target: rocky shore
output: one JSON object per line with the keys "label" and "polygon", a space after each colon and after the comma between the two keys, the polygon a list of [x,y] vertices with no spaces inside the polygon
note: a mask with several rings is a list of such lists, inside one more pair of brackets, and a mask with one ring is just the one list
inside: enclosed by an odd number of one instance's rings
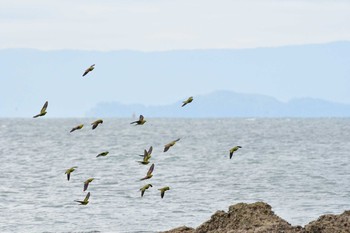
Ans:
{"label": "rocky shore", "polygon": [[254,233],[330,233],[350,233],[350,211],[346,211],[339,215],[322,215],[315,221],[313,221],[303,227],[299,226],[293,226],[283,219],[279,217],[272,211],[271,206],[263,202],[255,202],[257,203],[249,204],[241,203],[230,206],[228,212],[222,211],[218,211],[208,220],[195,229],[185,226],[179,227],[162,233]]}

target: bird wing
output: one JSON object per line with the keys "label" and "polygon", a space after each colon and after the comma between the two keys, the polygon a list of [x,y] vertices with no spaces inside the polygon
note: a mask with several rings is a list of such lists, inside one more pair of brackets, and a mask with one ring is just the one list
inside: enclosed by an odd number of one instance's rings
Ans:
{"label": "bird wing", "polygon": [[90,196],[90,192],[89,191],[84,200],[84,202],[87,202]]}
{"label": "bird wing", "polygon": [[147,162],[148,154],[146,150],[144,150],[144,154],[143,159],[144,162]]}
{"label": "bird wing", "polygon": [[168,144],[164,146],[164,152],[167,152],[169,149],[171,145],[169,144]]}
{"label": "bird wing", "polygon": [[147,176],[151,175],[154,169],[154,164],[152,164],[147,173]]}
{"label": "bird wing", "polygon": [[141,197],[144,195],[145,191],[145,189],[142,189],[141,193]]}
{"label": "bird wing", "polygon": [[161,190],[161,198],[165,197],[164,196],[165,191],[163,190]]}
{"label": "bird wing", "polygon": [[67,179],[69,182],[70,178],[70,173],[67,173]]}
{"label": "bird wing", "polygon": [[82,191],[86,191],[88,187],[89,183],[90,182],[85,182],[84,185],[84,190]]}
{"label": "bird wing", "polygon": [[44,114],[48,106],[48,101],[46,101],[42,108],[40,112],[42,114],[43,112]]}
{"label": "bird wing", "polygon": [[148,155],[152,155],[151,154],[153,150],[153,147],[151,146],[148,151],[148,153],[147,151]]}
{"label": "bird wing", "polygon": [[230,151],[230,160],[232,158],[233,152],[234,151]]}
{"label": "bird wing", "polygon": [[139,116],[139,121],[143,121],[144,120],[144,116],[142,115]]}
{"label": "bird wing", "polygon": [[92,129],[95,129],[96,128],[98,124],[94,123],[93,124]]}
{"label": "bird wing", "polygon": [[86,69],[82,76],[84,76],[90,72],[90,68]]}

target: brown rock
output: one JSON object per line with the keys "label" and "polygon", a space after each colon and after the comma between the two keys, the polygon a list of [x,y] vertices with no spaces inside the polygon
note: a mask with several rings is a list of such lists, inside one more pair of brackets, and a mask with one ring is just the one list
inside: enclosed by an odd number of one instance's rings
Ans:
{"label": "brown rock", "polygon": [[204,223],[197,228],[196,227],[195,233],[202,233],[206,232],[211,233],[226,233],[233,232],[241,233],[252,232],[257,233],[270,232],[268,233],[277,232],[283,232],[287,233],[302,232],[302,229],[299,227],[293,227],[287,222],[276,215],[274,213],[271,209],[271,206],[265,203],[261,202],[250,204],[240,203],[229,207],[228,213],[221,211],[216,212],[211,218],[210,220]]}
{"label": "brown rock", "polygon": [[350,211],[345,211],[345,212],[339,215],[332,215],[332,214],[320,216],[316,221],[311,222],[305,226],[305,232],[308,233],[350,233]]}
{"label": "brown rock", "polygon": [[255,202],[257,203],[250,204],[240,203],[229,207],[229,211],[227,213],[223,211],[218,211],[207,221],[195,229],[184,226],[165,232],[168,233],[350,233],[350,211],[346,211],[340,215],[322,215],[318,220],[311,222],[303,228],[300,226],[292,226],[287,222],[279,217],[271,210],[271,206],[262,202]]}
{"label": "brown rock", "polygon": [[193,233],[194,231],[194,229],[186,226],[181,226],[183,227],[179,227],[168,231],[162,232],[165,233]]}
{"label": "brown rock", "polygon": [[177,228],[167,232],[168,233],[239,233],[248,233],[252,232],[257,233],[283,233],[290,233],[303,232],[302,227],[294,227],[284,220],[279,217],[271,210],[271,206],[263,202],[259,202],[251,204],[240,203],[229,207],[229,211],[227,213],[223,211],[218,211],[210,217],[212,218],[195,229],[185,227],[181,228]]}

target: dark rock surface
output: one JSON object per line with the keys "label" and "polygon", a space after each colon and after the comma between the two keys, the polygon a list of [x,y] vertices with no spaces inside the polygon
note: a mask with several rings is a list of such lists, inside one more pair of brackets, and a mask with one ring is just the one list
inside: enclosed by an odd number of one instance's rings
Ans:
{"label": "dark rock surface", "polygon": [[221,211],[217,211],[210,219],[199,226],[196,229],[184,226],[164,232],[165,233],[254,233],[322,233],[350,233],[350,211],[346,211],[340,215],[326,215],[322,216],[316,221],[311,222],[303,228],[300,226],[292,226],[286,221],[274,214],[270,205],[262,202],[258,202],[250,204],[241,203],[230,206],[228,212]]}
{"label": "dark rock surface", "polygon": [[345,212],[339,215],[334,215],[330,214],[321,216],[315,221],[310,222],[310,223],[305,226],[305,232],[308,233],[339,233],[346,233],[350,232],[350,211],[345,211]]}

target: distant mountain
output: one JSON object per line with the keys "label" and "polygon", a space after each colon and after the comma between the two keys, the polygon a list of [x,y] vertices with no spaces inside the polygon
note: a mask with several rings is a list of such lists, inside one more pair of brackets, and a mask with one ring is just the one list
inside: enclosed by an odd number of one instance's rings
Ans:
{"label": "distant mountain", "polygon": [[[118,102],[127,104],[134,103],[155,106],[164,105],[192,95],[204,99],[207,105],[199,105],[196,114],[210,116],[228,116],[240,111],[240,115],[256,115],[261,113],[265,116],[278,114],[270,111],[277,108],[267,107],[266,102],[271,106],[282,104],[271,98],[261,96],[257,98],[249,95],[244,98],[226,98],[226,110],[219,105],[215,108],[218,100],[223,101],[224,97],[216,96],[199,96],[219,90],[237,91],[244,93],[258,93],[274,97],[280,100],[289,100],[295,98],[310,97],[344,103],[350,103],[350,42],[335,42],[326,44],[289,46],[274,48],[188,50],[156,52],[114,51],[109,52],[64,50],[56,51],[42,51],[30,49],[12,49],[0,50],[0,117],[31,117],[38,112],[46,100],[49,100],[48,114],[44,117],[75,117],[84,116],[87,111],[100,103]],[[95,70],[82,78],[83,71],[92,64],[96,64]],[[288,103],[288,110],[278,109],[286,114],[295,104],[299,105],[305,100]],[[195,115],[196,103],[185,113]],[[162,115],[177,114],[164,107]],[[314,107],[327,105],[327,103],[316,103]],[[254,102],[254,107],[245,108],[250,102]],[[125,111],[129,115],[129,110],[120,107],[120,111]],[[211,112],[206,111],[208,105],[212,106]],[[153,111],[153,107],[148,107],[149,111]],[[325,111],[334,115],[333,111]],[[323,110],[318,112],[323,116]],[[229,95],[223,93],[216,95]]]}
{"label": "distant mountain", "polygon": [[155,106],[146,106],[139,104],[133,104],[129,105],[116,102],[108,102],[100,103],[87,112],[86,116],[93,117],[131,117],[133,114],[136,118],[140,114],[150,117],[191,117],[195,118],[199,117],[203,118],[208,117],[260,117],[350,117],[350,105],[329,102],[324,100],[308,98],[294,99],[286,103],[279,101],[275,98],[263,95],[249,94],[241,94],[230,91],[217,91],[207,95],[195,96],[193,102],[181,108],[181,101],[169,105]]}

